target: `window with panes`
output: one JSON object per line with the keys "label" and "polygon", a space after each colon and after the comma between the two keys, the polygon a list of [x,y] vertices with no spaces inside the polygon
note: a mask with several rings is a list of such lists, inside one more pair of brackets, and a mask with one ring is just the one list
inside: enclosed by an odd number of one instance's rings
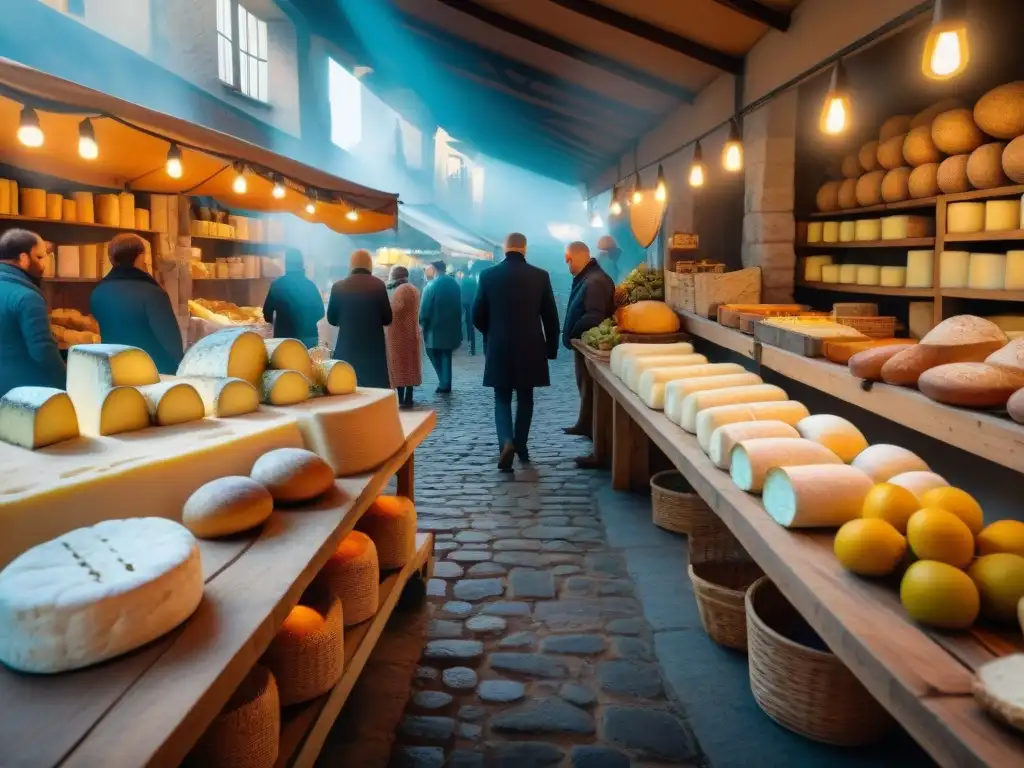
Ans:
{"label": "window with panes", "polygon": [[221,81],[251,98],[264,102],[269,101],[269,59],[267,23],[250,12],[238,0],[217,0],[218,75]]}

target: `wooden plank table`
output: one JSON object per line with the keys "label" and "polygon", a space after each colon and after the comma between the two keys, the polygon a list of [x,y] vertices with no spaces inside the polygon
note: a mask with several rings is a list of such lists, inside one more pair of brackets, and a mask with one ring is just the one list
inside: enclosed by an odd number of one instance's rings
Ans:
{"label": "wooden plank table", "polygon": [[832,532],[792,532],[776,524],[765,512],[758,498],[741,491],[701,450],[695,438],[667,419],[662,412],[650,410],[605,365],[587,362],[598,389],[604,390],[651,442],[658,446],[823,640],[886,709],[910,732],[938,763],[949,767],[1024,765],[1024,738],[1002,729],[980,711],[971,694],[974,666],[992,656],[968,633],[948,637],[973,661],[969,666],[921,628],[909,621],[892,586],[856,577],[841,568],[832,551]]}
{"label": "wooden plank table", "polygon": [[397,472],[401,486],[411,483],[411,472],[401,472],[436,423],[435,413],[428,411],[401,414],[406,441],[401,450],[373,473],[336,480],[334,492],[306,508],[276,511],[257,533],[219,541],[199,540],[205,580],[204,598],[195,614],[172,633],[128,655],[91,668],[54,676],[25,676],[0,667],[0,766],[119,766],[178,766],[270,643],[284,619],[343,538]]}

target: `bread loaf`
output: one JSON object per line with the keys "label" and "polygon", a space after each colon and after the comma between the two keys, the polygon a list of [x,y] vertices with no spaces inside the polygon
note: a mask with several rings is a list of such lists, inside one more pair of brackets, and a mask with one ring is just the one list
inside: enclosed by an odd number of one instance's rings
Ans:
{"label": "bread loaf", "polygon": [[907,134],[900,134],[879,142],[877,153],[878,163],[883,169],[890,170],[904,165],[903,146]]}
{"label": "bread loaf", "polygon": [[938,184],[938,177],[939,163],[927,163],[914,168],[911,172],[908,181],[908,193],[911,198],[916,199],[931,197],[938,195],[940,191]]}
{"label": "bread loaf", "polygon": [[930,126],[936,117],[945,112],[962,107],[961,102],[956,99],[946,99],[938,102],[923,110],[913,117],[910,122],[910,129],[922,126]]}
{"label": "bread loaf", "polygon": [[909,182],[912,171],[910,167],[898,167],[888,172],[885,176],[882,183],[881,192],[883,200],[887,202],[896,202],[908,199],[909,195]]}
{"label": "bread loaf", "polygon": [[876,170],[867,173],[860,177],[856,185],[856,197],[859,205],[864,207],[876,205],[882,203],[881,187],[886,171]]}
{"label": "bread loaf", "polygon": [[1009,400],[1007,404],[1007,410],[1011,418],[1018,423],[1024,424],[1024,387],[1015,393]]}
{"label": "bread loaf", "polygon": [[930,126],[919,126],[908,131],[903,147],[903,155],[908,165],[915,166],[941,161],[942,154],[933,142]]}
{"label": "bread loaf", "polygon": [[986,364],[1019,373],[1024,373],[1024,338],[1017,338],[998,350],[994,352],[985,359]]}
{"label": "bread loaf", "polygon": [[858,204],[856,195],[857,179],[846,179],[839,185],[838,198],[838,207],[845,210],[856,208]]}
{"label": "bread loaf", "polygon": [[858,158],[862,167],[866,173],[879,168],[878,163],[877,154],[879,143],[878,141],[869,141],[861,147],[858,154]]}
{"label": "bread loaf", "polygon": [[982,96],[974,106],[974,120],[981,130],[991,136],[1001,139],[1012,139],[1024,134],[1024,81],[1016,81],[996,87]]}
{"label": "bread loaf", "polygon": [[955,363],[932,368],[923,373],[918,382],[919,390],[931,399],[944,404],[973,408],[1003,408],[1016,391],[1024,387],[1024,370],[1014,370],[981,363]]}
{"label": "bread loaf", "polygon": [[1024,183],[1024,135],[1009,142],[1003,152],[1002,159],[1002,168],[1007,177],[1015,183],[1020,184]]}
{"label": "bread loaf", "polygon": [[828,181],[817,191],[816,202],[819,211],[826,212],[831,212],[839,209],[838,195],[839,193],[840,182],[836,181]]}
{"label": "bread loaf", "polygon": [[968,154],[950,156],[940,163],[937,175],[937,184],[941,192],[945,194],[961,193],[972,189],[967,173],[967,166],[970,158]]}
{"label": "bread loaf", "polygon": [[893,357],[911,346],[915,346],[914,341],[866,349],[855,354],[850,358],[848,364],[851,374],[858,378],[873,381],[880,381],[882,377],[882,367]]}
{"label": "bread loaf", "polygon": [[937,116],[931,125],[931,138],[938,150],[948,155],[968,154],[972,152],[984,143],[984,135],[975,122],[971,110],[965,109],[955,109],[943,113]]}
{"label": "bread loaf", "polygon": [[983,145],[970,154],[967,166],[967,175],[970,182],[976,189],[988,189],[1009,185],[1009,180],[1002,170],[1002,154],[1006,147],[1005,143],[995,142]]}
{"label": "bread loaf", "polygon": [[918,380],[925,371],[940,365],[965,362],[983,362],[988,355],[1004,346],[1007,341],[1005,333],[990,321],[971,315],[960,315],[943,321],[923,337],[919,345],[898,353],[883,364],[881,374],[884,381],[891,384],[905,386],[916,386]]}
{"label": "bread loaf", "polygon": [[907,133],[909,131],[912,118],[908,115],[897,115],[884,121],[880,129],[879,136],[879,141],[883,142],[892,137]]}

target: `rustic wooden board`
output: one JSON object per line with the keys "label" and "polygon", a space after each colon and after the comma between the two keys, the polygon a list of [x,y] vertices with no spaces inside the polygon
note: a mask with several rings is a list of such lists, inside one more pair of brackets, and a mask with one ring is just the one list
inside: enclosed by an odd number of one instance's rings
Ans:
{"label": "rustic wooden board", "polygon": [[843,337],[828,339],[817,338],[804,334],[792,329],[761,323],[754,325],[754,336],[758,341],[804,357],[821,357],[824,353],[824,345],[826,341],[847,341],[862,340],[865,336],[858,334],[847,338]]}

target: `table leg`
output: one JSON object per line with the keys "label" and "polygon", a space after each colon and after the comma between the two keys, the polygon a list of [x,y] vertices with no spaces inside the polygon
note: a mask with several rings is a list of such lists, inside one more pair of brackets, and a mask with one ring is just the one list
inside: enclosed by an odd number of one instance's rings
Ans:
{"label": "table leg", "polygon": [[632,419],[624,407],[616,401],[613,405],[612,431],[611,482],[614,490],[627,491],[631,489],[632,483],[632,468],[634,432],[632,426]]}
{"label": "table leg", "polygon": [[651,440],[641,426],[630,418],[631,438],[630,443],[631,447],[630,466],[630,486],[632,491],[638,493],[650,493],[650,479],[651,475],[650,468]]}
{"label": "table leg", "polygon": [[415,454],[409,456],[408,460],[400,467],[397,473],[397,491],[398,495],[414,500],[414,489],[415,467],[414,461]]}
{"label": "table leg", "polygon": [[592,418],[593,454],[601,466],[608,466],[610,460],[612,448],[612,417],[612,399],[608,392],[594,379],[592,379],[593,391],[593,413]]}

